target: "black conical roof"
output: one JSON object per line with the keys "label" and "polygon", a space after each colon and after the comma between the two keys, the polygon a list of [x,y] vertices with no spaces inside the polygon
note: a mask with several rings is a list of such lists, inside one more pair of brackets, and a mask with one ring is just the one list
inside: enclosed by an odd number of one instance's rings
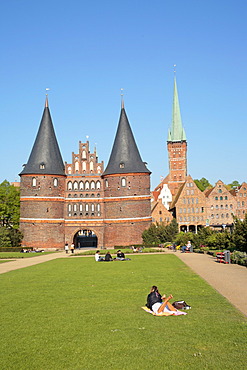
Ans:
{"label": "black conical roof", "polygon": [[114,174],[135,173],[150,173],[145,164],[142,160],[137,147],[127,116],[124,107],[122,107],[118,127],[117,132],[108,164],[103,174],[104,175]]}
{"label": "black conical roof", "polygon": [[29,174],[46,174],[61,175],[65,175],[64,165],[56,137],[48,105],[47,98],[43,114],[35,142],[34,144],[28,161],[20,175]]}

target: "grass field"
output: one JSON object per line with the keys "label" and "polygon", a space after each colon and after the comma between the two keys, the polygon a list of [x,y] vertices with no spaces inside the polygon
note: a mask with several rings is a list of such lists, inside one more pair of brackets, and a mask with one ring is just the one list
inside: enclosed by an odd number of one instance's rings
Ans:
{"label": "grass field", "polygon": [[37,257],[43,255],[53,253],[57,253],[55,252],[47,251],[49,252],[34,253],[30,253],[12,252],[0,252],[0,259],[4,259],[9,258],[13,259],[26,258]]}
{"label": "grass field", "polygon": [[[131,255],[131,261],[102,263],[96,263],[93,257],[59,259],[0,275],[1,294],[0,299],[0,316],[1,324],[0,347],[0,369],[180,369],[246,369],[246,351],[247,341],[246,336],[247,320],[219,294],[195,274],[174,255]],[[160,288],[161,293],[172,293],[175,300],[183,299],[193,307],[186,316],[170,317],[155,317],[141,309],[145,302],[151,286],[155,284]]]}

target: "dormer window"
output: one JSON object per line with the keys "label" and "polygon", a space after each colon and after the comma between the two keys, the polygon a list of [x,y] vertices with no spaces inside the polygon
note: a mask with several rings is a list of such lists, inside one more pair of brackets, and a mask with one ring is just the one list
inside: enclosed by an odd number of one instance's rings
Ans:
{"label": "dormer window", "polygon": [[119,164],[120,168],[125,168],[125,164],[122,162]]}
{"label": "dormer window", "polygon": [[45,170],[45,164],[44,163],[40,163],[39,168],[43,170],[44,168]]}

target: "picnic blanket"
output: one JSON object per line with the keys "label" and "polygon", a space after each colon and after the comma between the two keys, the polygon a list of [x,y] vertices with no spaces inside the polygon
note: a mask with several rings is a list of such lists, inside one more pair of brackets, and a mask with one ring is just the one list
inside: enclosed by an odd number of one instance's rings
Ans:
{"label": "picnic blanket", "polygon": [[180,310],[167,312],[162,312],[158,314],[156,314],[150,309],[145,306],[143,306],[142,309],[147,312],[150,313],[155,316],[174,316],[185,315],[188,313],[180,311],[178,311]]}

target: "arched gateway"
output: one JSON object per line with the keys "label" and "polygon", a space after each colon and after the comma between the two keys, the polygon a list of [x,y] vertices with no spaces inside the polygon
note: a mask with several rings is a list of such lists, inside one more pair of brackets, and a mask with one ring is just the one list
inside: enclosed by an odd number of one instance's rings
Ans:
{"label": "arched gateway", "polygon": [[85,229],[81,229],[83,230],[79,230],[74,236],[73,241],[76,249],[77,248],[97,248],[98,243],[98,239],[96,234],[91,230]]}

